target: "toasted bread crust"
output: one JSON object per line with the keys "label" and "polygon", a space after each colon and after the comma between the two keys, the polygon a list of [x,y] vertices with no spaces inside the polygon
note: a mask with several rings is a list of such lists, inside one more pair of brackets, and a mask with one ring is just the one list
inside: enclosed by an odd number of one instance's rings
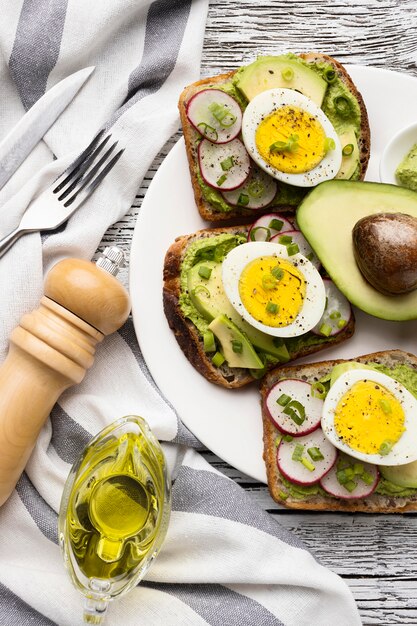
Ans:
{"label": "toasted bread crust", "polygon": [[[213,222],[224,222],[240,217],[253,217],[255,211],[241,207],[237,207],[228,212],[220,211],[204,199],[197,175],[198,164],[197,147],[197,141],[200,136],[188,120],[186,113],[188,102],[198,92],[206,88],[222,84],[231,80],[237,70],[217,76],[206,78],[187,86],[181,93],[178,105],[183,132],[191,179],[196,204],[202,219]],[[339,76],[358,101],[361,112],[361,134],[358,142],[360,153],[360,177],[361,181],[365,176],[370,154],[370,130],[367,112],[363,99],[346,70],[338,61],[324,54],[310,53],[298,55],[308,62],[325,61],[332,65],[336,70]],[[274,206],[269,205],[263,209],[256,209],[257,216],[274,210],[290,214],[295,212],[295,207],[286,205]]]}
{"label": "toasted bread crust", "polygon": [[[308,510],[383,513],[403,513],[417,510],[417,496],[410,498],[385,496],[374,493],[366,498],[347,500],[325,495],[308,496],[301,500],[289,496],[285,501],[280,496],[281,489],[285,490],[277,465],[275,440],[278,432],[268,416],[265,407],[266,397],[269,389],[278,381],[285,378],[299,378],[308,382],[315,382],[328,373],[332,367],[347,360],[339,359],[298,366],[284,367],[270,371],[264,379],[260,390],[262,402],[263,433],[264,451],[263,455],[266,467],[269,490],[274,500],[278,503],[294,509]],[[417,371],[417,357],[413,354],[398,350],[390,350],[365,355],[352,359],[365,364],[371,362],[384,364],[389,367],[398,364],[406,364],[413,368]]]}
{"label": "toasted bread crust", "polygon": [[[179,301],[181,292],[180,279],[181,264],[189,245],[198,239],[210,237],[225,233],[235,234],[248,232],[248,224],[221,228],[204,229],[190,235],[178,237],[168,250],[165,257],[164,266],[163,306],[168,323],[185,355],[195,368],[209,381],[220,386],[232,389],[239,388],[255,382],[248,370],[243,368],[229,368],[225,366],[218,368],[212,364],[211,357],[204,352],[203,342],[194,324],[183,315]],[[328,339],[328,343],[306,346],[293,355],[292,360],[317,352],[331,346],[332,347],[352,336],[355,324],[353,315],[345,328],[337,335]]]}

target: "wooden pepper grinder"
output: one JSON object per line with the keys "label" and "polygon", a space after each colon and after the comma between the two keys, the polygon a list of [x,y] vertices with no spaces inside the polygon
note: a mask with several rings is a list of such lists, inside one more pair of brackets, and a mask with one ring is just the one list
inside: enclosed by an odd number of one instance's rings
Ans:
{"label": "wooden pepper grinder", "polygon": [[28,460],[40,431],[53,406],[64,390],[82,381],[88,368],[93,364],[96,345],[123,325],[130,311],[130,303],[127,291],[115,277],[124,260],[123,252],[114,246],[106,249],[96,263],[77,259],[68,259],[58,262],[51,270],[45,280],[45,295],[41,300],[39,308],[23,316],[18,327],[11,334],[9,352],[0,369],[0,507],[11,494]]}

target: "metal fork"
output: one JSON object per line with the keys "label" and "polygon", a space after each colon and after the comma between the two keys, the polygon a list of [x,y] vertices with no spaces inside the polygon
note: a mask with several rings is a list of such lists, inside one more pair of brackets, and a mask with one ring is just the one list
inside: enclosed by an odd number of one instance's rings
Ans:
{"label": "metal fork", "polygon": [[67,220],[94,191],[117,162],[124,150],[122,149],[113,154],[118,142],[109,143],[111,136],[102,129],[89,145],[71,165],[62,173],[60,177],[33,202],[24,214],[18,227],[0,241],[0,258],[12,246],[19,237],[26,233],[31,232],[55,229]]}

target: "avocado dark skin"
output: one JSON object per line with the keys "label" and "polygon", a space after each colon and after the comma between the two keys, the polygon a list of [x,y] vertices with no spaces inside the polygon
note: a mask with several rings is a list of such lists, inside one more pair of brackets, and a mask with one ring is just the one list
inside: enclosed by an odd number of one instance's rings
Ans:
{"label": "avocado dark skin", "polygon": [[417,219],[407,214],[401,213],[380,213],[364,217],[355,224],[352,232],[354,253],[357,264],[364,277],[376,289],[382,293],[390,295],[398,295],[410,292],[417,288]]}

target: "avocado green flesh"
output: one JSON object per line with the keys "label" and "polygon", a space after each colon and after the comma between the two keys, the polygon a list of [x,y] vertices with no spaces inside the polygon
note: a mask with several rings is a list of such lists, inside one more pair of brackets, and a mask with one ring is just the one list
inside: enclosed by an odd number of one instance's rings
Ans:
{"label": "avocado green flesh", "polygon": [[417,144],[415,144],[399,165],[395,173],[399,183],[405,187],[409,189],[413,190],[417,192]]}
{"label": "avocado green flesh", "polygon": [[417,461],[403,465],[397,466],[381,466],[380,469],[381,473],[386,480],[400,487],[407,488],[417,488]]}
{"label": "avocado green flesh", "polygon": [[333,281],[350,302],[367,313],[382,319],[400,321],[417,319],[417,290],[407,294],[391,296],[380,293],[365,280],[355,260],[352,239],[352,230],[357,221],[366,216],[382,212],[391,213],[403,213],[417,217],[417,193],[400,187],[380,183],[341,181],[332,180],[322,183],[312,190],[300,205],[297,211],[297,223]]}
{"label": "avocado green flesh", "polygon": [[[238,328],[226,315],[222,314],[212,320],[208,327],[215,335],[221,345],[221,351],[230,367],[238,367],[252,369],[263,369],[264,365],[262,361],[256,353],[251,343],[241,332]],[[234,344],[239,346],[239,349],[234,349]]]}
{"label": "avocado green flesh", "polygon": [[351,155],[342,156],[342,162],[338,173],[335,178],[340,179],[348,180],[352,178],[356,170],[360,157],[357,139],[353,127],[341,135],[339,137],[341,143],[342,151],[347,145],[352,145],[353,149]]}

